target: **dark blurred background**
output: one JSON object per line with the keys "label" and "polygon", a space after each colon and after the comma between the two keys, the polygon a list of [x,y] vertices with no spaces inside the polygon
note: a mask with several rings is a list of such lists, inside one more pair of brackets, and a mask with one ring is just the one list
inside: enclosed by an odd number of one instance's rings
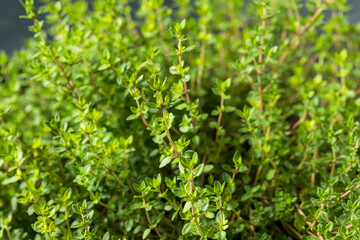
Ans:
{"label": "dark blurred background", "polygon": [[[20,19],[19,16],[26,14],[19,0],[0,0],[0,49],[5,49],[6,52],[11,53],[12,51],[21,47],[25,39],[31,37],[32,33],[28,31],[28,27],[31,21],[27,19]],[[352,23],[356,23],[360,21],[360,0],[348,0],[348,4],[352,5],[352,10],[348,12],[349,19]],[[39,1],[34,0],[38,3]]]}

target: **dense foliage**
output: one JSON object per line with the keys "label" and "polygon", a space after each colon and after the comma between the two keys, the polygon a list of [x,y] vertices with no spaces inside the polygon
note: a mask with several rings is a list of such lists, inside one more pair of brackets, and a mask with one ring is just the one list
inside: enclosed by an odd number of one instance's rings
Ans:
{"label": "dense foliage", "polygon": [[23,4],[34,36],[23,49],[10,56],[0,53],[0,239],[26,239],[223,239],[360,239],[360,223],[359,130],[360,103],[359,90],[360,67],[359,36],[360,25],[350,25],[344,13],[349,9],[345,0],[308,0],[304,6],[299,0],[195,0],[173,0],[168,6],[161,0],[97,0],[90,4],[79,0],[45,0],[43,6],[36,10],[32,0],[26,0]]}

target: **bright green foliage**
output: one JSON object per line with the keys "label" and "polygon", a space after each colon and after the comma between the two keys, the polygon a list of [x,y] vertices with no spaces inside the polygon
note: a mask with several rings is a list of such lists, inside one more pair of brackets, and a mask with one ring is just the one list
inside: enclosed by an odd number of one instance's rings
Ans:
{"label": "bright green foliage", "polygon": [[[22,50],[10,56],[0,53],[0,238],[8,240],[27,239],[101,239],[105,240],[132,239],[360,239],[360,228],[359,127],[360,105],[359,91],[360,67],[359,37],[360,25],[350,25],[345,16],[349,8],[344,0],[308,0],[304,6],[300,0],[195,0],[174,0],[169,7],[161,0],[128,1],[124,0],[96,0],[89,4],[80,0],[44,0],[44,5],[36,10],[32,0],[25,0],[23,4],[34,36]],[[324,11],[332,16],[324,19]]]}

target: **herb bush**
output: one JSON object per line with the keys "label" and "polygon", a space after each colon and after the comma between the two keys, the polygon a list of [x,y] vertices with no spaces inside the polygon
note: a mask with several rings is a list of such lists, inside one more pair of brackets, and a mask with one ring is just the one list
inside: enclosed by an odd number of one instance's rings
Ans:
{"label": "herb bush", "polygon": [[[359,117],[360,113],[359,80],[360,76],[359,25],[350,25],[344,13],[349,9],[345,0],[308,0],[304,6],[299,0],[255,0],[251,2],[239,0],[177,0],[166,6],[162,0],[143,0],[131,5],[128,0],[97,0],[89,5],[84,1],[45,1],[43,6],[36,10],[32,0],[26,0],[23,4],[34,36],[23,49],[8,57],[2,52],[0,57],[0,239],[104,239],[360,239],[359,146]],[[326,11],[330,17],[324,18]]]}

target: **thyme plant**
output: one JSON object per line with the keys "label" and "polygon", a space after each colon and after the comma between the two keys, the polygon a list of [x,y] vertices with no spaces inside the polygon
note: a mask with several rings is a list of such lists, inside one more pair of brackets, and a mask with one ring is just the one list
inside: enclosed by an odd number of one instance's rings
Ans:
{"label": "thyme plant", "polygon": [[0,55],[0,238],[9,240],[28,239],[88,239],[116,240],[140,239],[360,239],[359,117],[360,113],[359,82],[360,75],[359,26],[350,24],[345,16],[349,8],[345,0],[288,0],[194,0],[172,0],[168,6],[161,0],[95,0],[90,3],[80,0],[43,0],[43,6],[35,8],[33,0],[24,0],[25,18],[32,23],[30,30],[35,34],[20,51],[8,56],[2,51]]}

